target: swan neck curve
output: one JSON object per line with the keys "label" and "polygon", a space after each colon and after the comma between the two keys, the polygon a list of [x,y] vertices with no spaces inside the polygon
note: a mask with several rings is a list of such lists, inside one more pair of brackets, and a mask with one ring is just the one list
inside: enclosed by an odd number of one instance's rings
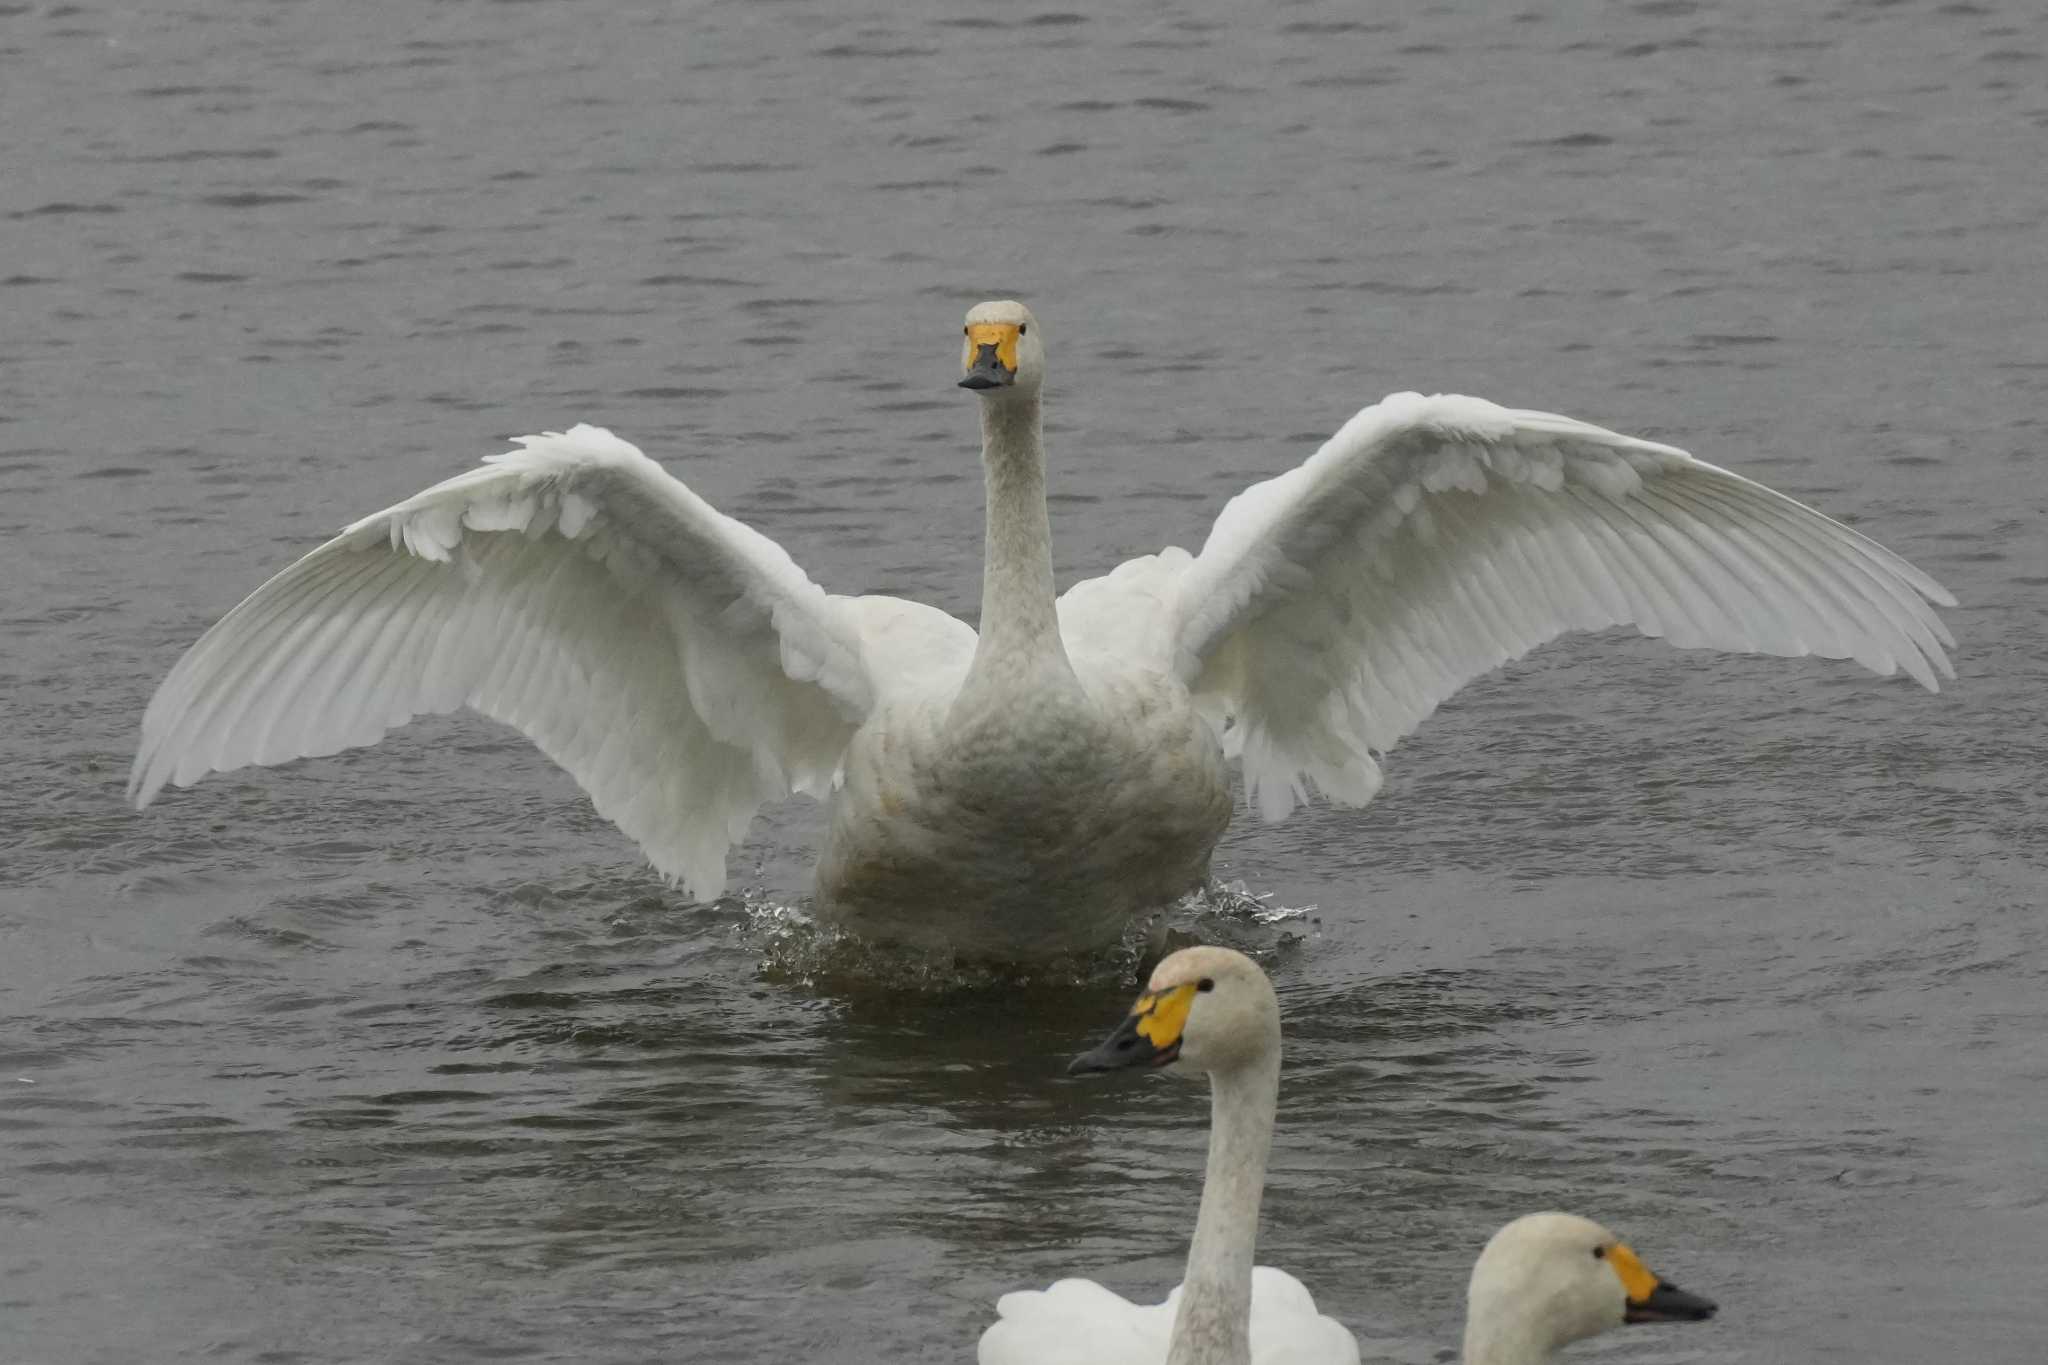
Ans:
{"label": "swan neck curve", "polygon": [[1200,1207],[1166,1365],[1250,1365],[1249,1326],[1253,1269],[1260,1207],[1277,1103],[1279,1052],[1277,1045],[1243,1067],[1213,1073],[1211,1138]]}
{"label": "swan neck curve", "polygon": [[978,643],[969,679],[1013,679],[1048,664],[1070,672],[1057,621],[1038,394],[1010,393],[982,403],[986,500],[985,568]]}

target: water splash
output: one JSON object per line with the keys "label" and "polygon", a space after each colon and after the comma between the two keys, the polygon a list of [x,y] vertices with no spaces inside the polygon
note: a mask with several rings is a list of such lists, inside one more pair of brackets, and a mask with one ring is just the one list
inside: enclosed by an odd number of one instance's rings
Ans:
{"label": "water splash", "polygon": [[1292,921],[1312,919],[1318,907],[1312,904],[1304,907],[1282,907],[1268,905],[1275,893],[1253,893],[1241,879],[1226,883],[1212,881],[1200,891],[1183,898],[1182,905],[1196,905],[1225,916],[1249,920],[1262,925],[1275,925]]}
{"label": "water splash", "polygon": [[791,905],[749,891],[718,903],[736,914],[739,940],[759,955],[762,980],[838,994],[901,993],[943,995],[1001,989],[1071,990],[1120,988],[1142,982],[1154,963],[1171,951],[1198,943],[1230,946],[1267,964],[1306,937],[1294,924],[1312,919],[1315,908],[1270,906],[1271,894],[1253,894],[1242,881],[1212,882],[1159,912],[1135,919],[1114,947],[1097,952],[1068,954],[1029,963],[1007,963],[872,941],[842,927],[818,921],[807,902]]}

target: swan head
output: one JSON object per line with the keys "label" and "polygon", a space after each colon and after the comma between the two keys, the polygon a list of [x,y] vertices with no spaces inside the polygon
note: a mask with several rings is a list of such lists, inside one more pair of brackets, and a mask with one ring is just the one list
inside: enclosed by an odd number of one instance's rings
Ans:
{"label": "swan head", "polygon": [[1147,1066],[1189,1076],[1234,1071],[1277,1058],[1280,1044],[1279,1007],[1271,983],[1257,964],[1241,953],[1222,947],[1204,946],[1180,950],[1158,963],[1144,992],[1114,1033],[1096,1048],[1072,1061],[1070,1075]]}
{"label": "swan head", "polygon": [[964,329],[963,377],[959,386],[980,392],[985,401],[1000,401],[1015,393],[1035,393],[1043,382],[1044,354],[1039,326],[1025,305],[1012,300],[981,302],[967,313]]}
{"label": "swan head", "polygon": [[1698,1321],[1714,1316],[1717,1304],[1662,1281],[1612,1232],[1587,1218],[1549,1211],[1523,1216],[1506,1225],[1492,1237],[1476,1262],[1468,1288],[1467,1357],[1484,1359],[1483,1346],[1506,1337],[1545,1353],[1627,1323]]}

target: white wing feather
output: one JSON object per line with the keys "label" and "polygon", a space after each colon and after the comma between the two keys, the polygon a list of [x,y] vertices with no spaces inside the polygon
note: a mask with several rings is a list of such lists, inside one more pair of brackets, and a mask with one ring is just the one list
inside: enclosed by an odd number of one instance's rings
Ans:
{"label": "white wing feather", "polygon": [[1244,762],[1248,794],[1268,820],[1281,818],[1313,787],[1342,802],[1364,804],[1381,784],[1374,752],[1390,748],[1466,682],[1566,631],[1626,624],[1679,646],[1853,659],[1881,675],[1902,669],[1930,690],[1955,673],[1943,649],[1954,642],[1929,604],[1955,605],[1941,585],[1866,537],[1768,488],[1669,448],[1547,413],[1505,409],[1477,398],[1401,393],[1361,411],[1299,468],[1250,488],[1225,507],[1200,554],[1181,576],[1174,667],[1202,700],[1234,717],[1229,740]]}
{"label": "white wing feather", "polygon": [[168,782],[186,786],[206,773],[369,745],[416,715],[470,707],[518,728],[578,780],[599,811],[639,843],[657,869],[707,898],[722,889],[725,855],[762,803],[792,791],[825,792],[848,739],[909,641],[914,671],[950,651],[972,653],[973,631],[938,628],[915,603],[827,597],[770,539],[717,512],[630,444],[591,425],[519,440],[521,446],[353,525],[270,580],[208,631],[173,668],[147,709],[129,795],[143,806]]}
{"label": "white wing feather", "polygon": [[1056,601],[1062,640],[1072,658],[1096,656],[1121,661],[1139,660],[1164,669],[1173,658],[1176,642],[1173,631],[1181,581],[1193,559],[1183,548],[1169,547],[1158,554],[1142,556],[1124,563],[1106,575],[1076,583]]}

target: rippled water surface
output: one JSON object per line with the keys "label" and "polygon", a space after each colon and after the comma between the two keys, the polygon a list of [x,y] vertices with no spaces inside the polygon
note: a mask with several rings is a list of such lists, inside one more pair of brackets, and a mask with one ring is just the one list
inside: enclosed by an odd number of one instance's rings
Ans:
{"label": "rippled water surface", "polygon": [[951,386],[961,310],[991,294],[1031,299],[1053,345],[1054,528],[1063,583],[1201,532],[1231,491],[1294,463],[1356,407],[1396,388],[1467,390],[1687,445],[1866,527],[1953,588],[1960,682],[1938,697],[1837,664],[1685,655],[1633,638],[1568,639],[1463,692],[1395,753],[1377,805],[1233,828],[1218,872],[1305,915],[1277,924],[1187,912],[1196,931],[1259,949],[1281,988],[1290,1053],[1262,1248],[1387,1357],[1421,1363],[1455,1340],[1465,1266],[1492,1225],[1536,1206],[1594,1212],[1725,1312],[1712,1326],[1618,1333],[1614,1356],[1651,1361],[2037,1362],[2048,1220],[2043,663],[2047,24],[2024,4],[1454,4],[1361,21],[1357,6],[828,4],[0,4],[0,613],[0,1362],[965,1360],[999,1293],[1077,1271],[1155,1297],[1176,1279],[1197,1192],[1207,1107],[1191,1086],[1059,1078],[1128,999],[1113,969],[1071,984],[884,991],[778,910],[804,896],[815,807],[770,810],[732,864],[744,899],[689,904],[518,737],[470,717],[421,722],[371,752],[214,778],[137,816],[120,799],[142,704],[182,647],[246,591],[326,533],[536,429],[602,421],[782,543],[834,591],[906,593],[972,615],[981,536],[973,402]]}

